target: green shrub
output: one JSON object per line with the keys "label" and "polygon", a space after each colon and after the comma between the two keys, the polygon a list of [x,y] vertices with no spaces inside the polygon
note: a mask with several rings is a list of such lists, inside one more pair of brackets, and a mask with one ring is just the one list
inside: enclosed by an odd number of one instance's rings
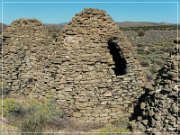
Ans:
{"label": "green shrub", "polygon": [[161,66],[165,63],[164,62],[161,58],[157,58],[156,60],[155,58],[155,64]]}
{"label": "green shrub", "polygon": [[150,71],[152,74],[156,74],[158,71],[160,67],[159,66],[154,64],[154,65],[150,67]]}
{"label": "green shrub", "polygon": [[[43,103],[35,100],[33,101],[27,102],[27,108],[25,109],[29,110],[29,113],[22,119],[18,122],[21,132],[42,132],[45,130],[48,125],[48,121],[50,121],[50,119],[57,115],[61,112],[61,110],[57,108],[57,105],[54,99],[49,99],[51,100],[44,101]],[[42,134],[40,133],[39,133],[39,135]]]}
{"label": "green shrub", "polygon": [[144,48],[144,45],[142,44],[137,44],[137,47],[140,48]]}
{"label": "green shrub", "polygon": [[55,32],[52,33],[52,38],[55,39],[58,37],[58,34]]}
{"label": "green shrub", "polygon": [[112,122],[110,122],[112,123],[108,125],[103,128],[100,129],[96,132],[98,133],[94,133],[91,135],[132,135],[132,131],[131,133],[129,129],[128,130],[129,122],[129,118],[125,116],[122,116],[120,117],[116,120]]}
{"label": "green shrub", "polygon": [[0,84],[0,95],[2,98],[2,95],[4,99],[8,94],[9,93],[8,88],[4,83],[3,85],[1,81]]}
{"label": "green shrub", "polygon": [[125,116],[121,117],[123,116],[120,117],[116,120],[111,123],[113,125],[121,129],[127,129],[129,125],[129,118]]}
{"label": "green shrub", "polygon": [[144,61],[139,62],[141,63],[141,66],[146,67],[150,66],[149,65],[148,61],[142,60]]}
{"label": "green shrub", "polygon": [[146,76],[148,81],[152,81],[153,80],[153,76],[151,72],[149,71],[144,72],[146,73]]}
{"label": "green shrub", "polygon": [[143,29],[139,29],[137,32],[139,37],[145,36],[144,35],[145,33]]}
{"label": "green shrub", "polygon": [[94,135],[132,135],[132,134],[128,129],[124,129],[118,128],[110,124],[94,133],[91,134]]}
{"label": "green shrub", "polygon": [[[30,134],[25,132],[32,132],[30,133],[35,132],[44,132],[42,131],[46,128],[47,122],[46,123],[47,119],[46,116],[42,115],[44,114],[39,113],[35,113],[35,114],[27,116],[25,117],[27,118],[22,119],[20,122],[19,128],[21,131],[22,133],[23,131],[22,135],[28,134]],[[39,135],[42,133],[36,133]]]}
{"label": "green shrub", "polygon": [[[18,113],[21,109],[21,106],[18,102],[17,103],[15,99],[11,98],[7,98],[2,100],[1,99],[1,104],[3,101],[3,106],[0,107],[0,111],[1,115],[3,115],[3,117],[12,117],[18,114]],[[3,114],[2,113],[3,111]]]}
{"label": "green shrub", "polygon": [[[3,101],[4,106],[0,108],[1,111],[1,113],[3,108],[3,113],[4,117],[8,118],[11,123],[9,123],[19,128],[21,131],[23,135],[28,134],[25,132],[33,132],[32,134],[33,135],[34,132],[42,132],[45,130],[52,118],[56,117],[58,118],[59,116],[63,117],[63,111],[58,107],[56,102],[55,99],[43,100],[45,101],[41,102],[37,100],[29,100],[19,101],[12,98],[5,98]],[[42,134],[40,133],[38,133],[38,135]]]}
{"label": "green shrub", "polygon": [[137,48],[137,54],[144,54],[144,48]]}

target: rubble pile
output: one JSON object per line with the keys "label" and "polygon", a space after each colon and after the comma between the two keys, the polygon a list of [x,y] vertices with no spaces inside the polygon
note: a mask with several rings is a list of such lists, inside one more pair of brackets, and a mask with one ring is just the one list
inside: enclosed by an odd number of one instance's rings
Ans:
{"label": "rubble pile", "polygon": [[180,61],[179,57],[178,57],[180,53],[179,49],[176,47],[172,51],[167,59],[166,63],[163,66],[159,71],[156,79],[154,85],[148,88],[147,87],[147,92],[143,95],[141,96],[139,105],[135,106],[135,111],[133,115],[133,119],[131,122],[131,127],[136,130],[140,130],[146,132],[153,133],[155,134],[159,132],[166,134],[179,134],[180,132],[180,115],[179,94],[180,75],[178,74],[180,70],[179,71],[180,64],[179,66]]}

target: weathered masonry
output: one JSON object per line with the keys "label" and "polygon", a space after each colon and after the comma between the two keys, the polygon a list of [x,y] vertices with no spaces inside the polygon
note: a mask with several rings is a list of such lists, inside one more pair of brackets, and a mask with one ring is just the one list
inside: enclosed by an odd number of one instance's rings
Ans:
{"label": "weathered masonry", "polygon": [[147,89],[148,90],[145,95],[141,96],[141,101],[140,101],[138,106],[136,106],[134,114],[134,117],[131,122],[132,128],[136,130],[140,130],[144,132],[147,132],[155,134],[158,132],[165,133],[169,135],[176,135],[180,133],[180,106],[179,104],[180,98],[178,97],[179,93],[179,88],[180,80],[179,82],[180,75],[178,74],[180,71],[180,60],[178,57],[180,54],[178,47],[176,47],[172,49],[172,50],[161,69],[158,72],[155,82],[155,84]]}
{"label": "weathered masonry", "polygon": [[4,33],[5,44],[4,45],[4,81],[7,85],[12,96],[17,94],[26,96],[24,97],[39,98],[54,97],[59,104],[66,113],[67,116],[84,121],[96,121],[107,122],[118,118],[118,116],[122,114],[122,111],[126,111],[131,112],[133,107],[133,103],[143,92],[143,87],[145,80],[145,75],[143,73],[136,55],[131,45],[127,40],[122,31],[120,31],[118,26],[104,11],[95,9],[88,8],[73,17],[72,21],[63,28],[58,37],[56,43],[51,43],[48,39],[48,35],[46,27],[36,20],[21,19],[14,22],[12,24]]}

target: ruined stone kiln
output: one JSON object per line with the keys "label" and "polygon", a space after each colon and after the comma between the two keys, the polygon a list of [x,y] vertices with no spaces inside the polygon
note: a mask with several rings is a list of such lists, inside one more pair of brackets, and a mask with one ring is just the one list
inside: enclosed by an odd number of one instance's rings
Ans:
{"label": "ruined stone kiln", "polygon": [[[48,32],[45,26],[40,22],[36,20],[32,19],[19,19],[12,22],[12,23],[3,33],[3,41],[4,39],[2,50],[3,60],[2,58],[3,70],[3,77],[4,87],[9,90],[5,90],[8,92],[14,96],[20,95],[27,96],[31,96],[35,92],[37,96],[38,95],[38,89],[39,89],[38,85],[41,81],[42,83],[42,79],[44,76],[44,72],[43,74],[44,66],[46,65],[49,52],[52,48],[48,47],[48,42],[47,38],[48,36]],[[39,91],[41,95],[44,91]]]}
{"label": "ruined stone kiln", "polygon": [[177,47],[172,50],[172,51],[166,61],[162,68],[159,71],[154,85],[148,88],[146,93],[140,97],[140,103],[135,108],[135,110],[133,114],[133,118],[131,122],[131,126],[135,131],[140,130],[144,132],[147,132],[155,134],[163,134],[167,135],[172,134],[176,135],[180,134],[180,107],[179,102],[180,100],[178,96],[179,96],[179,88],[180,80],[179,82],[180,75],[178,74],[180,71],[180,60],[178,57],[180,53],[179,49]]}
{"label": "ruined stone kiln", "polygon": [[145,78],[136,55],[131,45],[127,40],[123,33],[115,22],[104,11],[95,9],[88,8],[75,15],[70,23],[66,25],[60,33],[56,43],[50,43],[48,39],[47,30],[44,26],[37,21],[27,20],[26,21],[20,20],[15,21],[4,33],[5,42],[4,47],[4,80],[9,88],[10,93],[18,93],[27,97],[39,98],[54,97],[65,112],[66,116],[83,121],[87,121],[108,122],[116,119],[124,112],[131,112],[133,107],[133,103],[143,92],[142,86],[144,86]]}

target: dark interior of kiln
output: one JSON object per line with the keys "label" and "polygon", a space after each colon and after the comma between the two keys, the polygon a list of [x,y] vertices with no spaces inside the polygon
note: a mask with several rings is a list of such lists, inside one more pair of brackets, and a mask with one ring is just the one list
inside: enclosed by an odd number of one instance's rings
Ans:
{"label": "dark interior of kiln", "polygon": [[115,67],[113,68],[114,72],[118,77],[118,75],[122,75],[126,74],[126,67],[127,69],[126,64],[127,63],[119,46],[120,45],[116,44],[118,43],[112,40],[111,39],[108,43],[108,49],[109,49],[112,56],[113,60],[115,64]]}

